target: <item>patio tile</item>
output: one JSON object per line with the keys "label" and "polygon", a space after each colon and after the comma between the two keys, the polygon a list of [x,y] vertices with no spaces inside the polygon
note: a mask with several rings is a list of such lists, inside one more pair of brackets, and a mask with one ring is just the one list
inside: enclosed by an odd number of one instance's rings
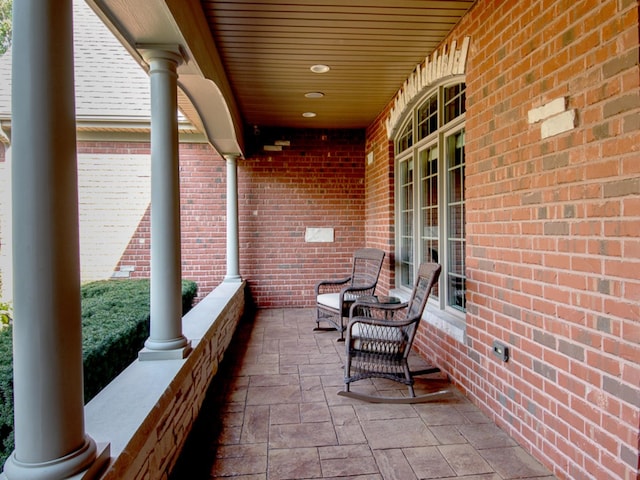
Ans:
{"label": "patio tile", "polygon": [[477,424],[493,424],[490,418],[476,407],[474,406],[470,406],[465,409],[457,408],[463,415],[464,417],[468,419],[470,423]]}
{"label": "patio tile", "polygon": [[270,412],[269,421],[271,425],[284,424],[295,424],[300,423],[300,410],[298,405],[284,404],[286,405],[272,405],[270,408]]}
{"label": "patio tile", "polygon": [[325,402],[325,393],[322,387],[320,377],[316,376],[304,376],[300,378],[300,386],[301,390],[302,402]]}
{"label": "patio tile", "polygon": [[328,349],[326,351],[318,352],[309,352],[308,357],[310,361],[309,363],[314,365],[321,364],[331,365],[336,372],[341,368],[342,362],[340,357],[334,350]]}
{"label": "patio tile", "polygon": [[449,425],[443,426],[429,426],[429,429],[433,434],[436,438],[439,444],[443,445],[454,444],[460,444],[467,443],[467,440],[460,433],[457,429]]}
{"label": "patio tile", "polygon": [[320,403],[304,403],[300,404],[300,415],[302,423],[331,422],[331,416],[328,408],[325,402]]}
{"label": "patio tile", "polygon": [[458,476],[471,475],[475,474],[490,473],[494,471],[488,463],[477,452],[471,445],[466,444],[462,445],[455,445],[439,446],[438,449]]}
{"label": "patio tile", "polygon": [[245,416],[240,439],[241,443],[259,443],[266,442],[268,439],[269,406],[248,406],[245,412]]}
{"label": "patio tile", "polygon": [[301,394],[299,385],[284,385],[280,386],[250,387],[247,394],[247,405],[265,405],[293,403],[300,403],[301,399]]}
{"label": "patio tile", "polygon": [[426,425],[430,426],[453,425],[460,425],[469,423],[468,419],[449,404],[445,403],[441,404],[439,403],[433,404],[428,403],[424,404],[416,404],[415,409]]}
{"label": "patio tile", "polygon": [[360,445],[344,445],[320,447],[318,449],[319,455],[321,460],[334,459],[342,459],[362,457],[372,457],[372,453],[369,447],[365,443]]}
{"label": "patio tile", "polygon": [[[352,476],[330,477],[321,477],[322,480],[384,480],[382,476],[378,474],[372,474],[370,475],[360,475]],[[321,480],[319,479],[309,479],[312,480]],[[235,480],[237,479],[232,479]]]}
{"label": "patio tile", "polygon": [[342,445],[357,444],[366,443],[366,438],[364,433],[359,423],[355,422],[354,423],[337,426],[334,427],[338,439],[338,443]]}
{"label": "patio tile", "polygon": [[403,419],[362,421],[361,424],[368,442],[372,449],[401,448],[405,447],[426,446],[435,445],[438,443],[433,435],[419,418],[412,419]]}
{"label": "patio tile", "polygon": [[215,454],[216,458],[225,458],[258,457],[262,456],[266,457],[267,453],[267,443],[256,443],[258,444],[236,445],[219,446],[216,450]]}
{"label": "patio tile", "polygon": [[366,438],[352,406],[350,405],[346,405],[344,406],[339,406],[331,407],[330,410],[336,434],[340,445],[362,444],[366,444]]}
{"label": "patio tile", "polygon": [[265,363],[266,364],[258,363],[250,363],[248,364],[243,364],[239,369],[238,375],[243,375],[250,376],[257,375],[261,375],[276,374],[280,373],[279,369],[279,365],[277,363],[273,364]]}
{"label": "patio tile", "polygon": [[269,430],[269,447],[277,449],[281,448],[312,447],[332,445],[337,445],[337,439],[333,425],[329,422],[324,423],[313,423],[278,425],[272,425]]}
{"label": "patio tile", "polygon": [[298,480],[322,476],[317,449],[313,448],[288,448],[286,449],[270,449],[268,459],[268,476],[269,480]]}
{"label": "patio tile", "polygon": [[242,432],[242,426],[223,426],[216,440],[219,444],[223,445],[228,444],[239,444]]}
{"label": "patio tile", "polygon": [[371,451],[367,445],[343,445],[336,447],[319,447],[319,452],[323,476],[328,477],[341,477],[368,474],[378,474],[378,469],[376,463]]}
{"label": "patio tile", "polygon": [[418,447],[416,448],[407,448],[402,450],[404,454],[413,470],[420,479],[428,479],[454,476],[454,472],[440,452],[436,447]]}
{"label": "patio tile", "polygon": [[478,449],[516,446],[516,442],[509,437],[506,433],[501,430],[494,424],[475,424],[473,425],[461,425],[457,427],[461,434],[468,439],[469,443]]}
{"label": "patio tile", "polygon": [[505,479],[518,479],[546,477],[551,477],[551,472],[544,467],[520,447],[513,447],[509,448],[493,448],[484,450],[480,450],[480,453],[495,470],[499,474]]}
{"label": "patio tile", "polygon": [[325,362],[314,363],[309,365],[300,365],[299,367],[300,375],[303,376],[312,375],[316,375],[320,376],[325,375],[335,376],[336,374],[338,364],[335,359],[327,359],[327,361]]}
{"label": "patio tile", "polygon": [[286,374],[274,374],[272,375],[255,375],[251,376],[249,384],[249,388],[258,387],[279,386],[296,385],[296,387],[299,383],[299,380],[296,375]]}
{"label": "patio tile", "polygon": [[307,365],[311,363],[310,356],[306,354],[280,354],[280,365],[283,366],[283,365],[287,366],[296,365],[294,366],[303,365]]}
{"label": "patio tile", "polygon": [[298,365],[288,365],[280,364],[279,369],[279,373],[282,374],[299,376],[299,372]]}
{"label": "patio tile", "polygon": [[[210,388],[198,421],[199,427],[192,430],[192,452],[183,452],[182,471],[197,472],[188,477],[172,476],[170,480],[357,480],[403,480],[420,479],[509,480],[517,478],[553,480],[553,476],[514,442],[479,409],[458,393],[438,402],[408,405],[372,404],[337,395],[343,387],[344,344],[336,342],[338,332],[312,332],[314,309],[300,309],[294,313],[283,310],[259,312],[254,322],[239,330]],[[407,387],[384,379],[356,381],[353,391],[407,396]],[[417,393],[433,388],[437,382],[423,382],[421,377],[416,386]],[[440,388],[445,380],[438,379]]]}
{"label": "patio tile", "polygon": [[245,385],[240,387],[231,389],[227,392],[226,397],[226,401],[230,403],[241,403],[244,405],[246,398],[248,388]]}
{"label": "patio tile", "polygon": [[382,475],[385,480],[417,480],[416,476],[403,453],[400,449],[390,449],[386,450],[374,450],[374,455],[379,469]]}
{"label": "patio tile", "polygon": [[[257,474],[253,475],[245,475],[235,476],[234,475],[233,480],[267,480],[266,474]],[[229,480],[229,477],[210,476],[207,480]]]}
{"label": "patio tile", "polygon": [[342,373],[342,369],[338,370],[340,371],[332,372],[327,375],[321,375],[322,385],[326,388],[331,387],[331,395],[337,395],[337,391],[343,390],[344,386],[344,378]]}
{"label": "patio tile", "polygon": [[267,466],[267,455],[250,455],[248,456],[218,458],[213,465],[211,471],[211,475],[216,476],[225,477],[240,475],[265,473]]}
{"label": "patio tile", "polygon": [[345,459],[329,459],[321,461],[321,467],[323,476],[336,477],[341,477],[368,474],[374,474],[378,473],[378,468],[375,460],[373,456],[368,457],[357,457]]}
{"label": "patio tile", "polygon": [[402,418],[417,418],[416,411],[412,405],[373,404],[365,403],[361,403],[354,406],[355,411],[358,417],[361,421],[378,420],[388,420]]}
{"label": "patio tile", "polygon": [[266,354],[278,354],[279,352],[280,344],[278,340],[277,339],[273,339],[271,340],[266,340],[261,342],[261,352],[259,353]]}

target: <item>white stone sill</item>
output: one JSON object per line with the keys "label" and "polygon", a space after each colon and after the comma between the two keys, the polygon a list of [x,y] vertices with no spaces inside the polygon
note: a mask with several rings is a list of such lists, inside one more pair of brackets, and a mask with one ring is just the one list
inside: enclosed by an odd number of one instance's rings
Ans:
{"label": "white stone sill", "polygon": [[[185,359],[172,360],[140,361],[136,360],[85,406],[85,431],[97,443],[110,443],[110,454],[112,458],[119,456],[151,413],[173,380],[178,376],[189,372],[182,372],[189,357]],[[192,347],[196,351],[199,342],[214,323],[229,301],[244,284],[239,282],[227,283],[223,282],[184,316],[182,321],[183,335],[192,342]]]}

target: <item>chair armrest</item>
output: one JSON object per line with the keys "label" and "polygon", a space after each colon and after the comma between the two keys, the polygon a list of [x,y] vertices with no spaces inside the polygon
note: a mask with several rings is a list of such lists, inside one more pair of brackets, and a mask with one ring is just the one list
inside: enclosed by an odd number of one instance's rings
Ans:
{"label": "chair armrest", "polygon": [[357,301],[359,297],[364,296],[368,296],[372,295],[375,290],[377,282],[369,285],[354,285],[345,287],[341,291],[341,300],[346,298],[349,301]]}
{"label": "chair armrest", "polygon": [[404,309],[408,306],[408,302],[400,303],[394,303],[382,304],[375,301],[369,301],[365,298],[357,300],[351,307],[350,312],[350,318],[359,317],[361,318],[372,319],[378,318],[383,319],[395,316],[396,312]]}
{"label": "chair armrest", "polygon": [[332,280],[325,280],[318,282],[315,286],[315,292],[316,296],[320,294],[327,293],[331,293],[340,292],[343,286],[351,281],[351,277],[345,277],[347,278]]}
{"label": "chair armrest", "polygon": [[350,319],[348,325],[349,331],[353,325],[357,323],[361,323],[374,326],[378,326],[399,328],[407,326],[418,321],[418,318],[414,318],[399,320],[388,319],[368,317],[357,316]]}
{"label": "chair armrest", "polygon": [[[350,319],[346,328],[345,341],[347,349],[347,354],[354,346],[353,341],[364,340],[368,341],[373,340],[377,346],[373,348],[374,350],[384,343],[394,343],[407,341],[415,334],[415,327],[410,334],[407,330],[412,324],[416,324],[421,320],[417,317],[400,320],[398,320],[357,316]],[[370,344],[366,349],[372,348]],[[362,346],[355,348],[360,349]]]}

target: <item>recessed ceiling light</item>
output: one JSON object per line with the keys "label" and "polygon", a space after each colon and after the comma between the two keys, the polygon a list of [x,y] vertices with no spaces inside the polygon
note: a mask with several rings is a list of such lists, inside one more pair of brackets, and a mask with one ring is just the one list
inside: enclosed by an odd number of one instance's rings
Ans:
{"label": "recessed ceiling light", "polygon": [[307,98],[320,98],[324,97],[324,93],[322,92],[308,92],[303,95]]}
{"label": "recessed ceiling light", "polygon": [[314,112],[305,112],[301,115],[306,118],[311,118],[316,117],[317,114]]}
{"label": "recessed ceiling light", "polygon": [[315,73],[325,73],[329,71],[330,67],[326,65],[321,64],[317,64],[310,67],[310,70]]}

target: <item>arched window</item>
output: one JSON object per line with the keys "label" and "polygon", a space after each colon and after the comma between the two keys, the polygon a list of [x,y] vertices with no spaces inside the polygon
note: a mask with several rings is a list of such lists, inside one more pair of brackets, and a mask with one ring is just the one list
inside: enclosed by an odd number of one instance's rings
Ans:
{"label": "arched window", "polygon": [[465,194],[464,190],[465,172],[465,83],[449,83],[429,91],[411,111],[394,140],[396,164],[396,189],[397,247],[396,256],[398,260],[396,276],[399,288],[410,290],[413,286],[414,276],[420,261],[434,261],[442,264],[443,270],[438,287],[432,291],[432,300],[441,308],[465,312]]}

